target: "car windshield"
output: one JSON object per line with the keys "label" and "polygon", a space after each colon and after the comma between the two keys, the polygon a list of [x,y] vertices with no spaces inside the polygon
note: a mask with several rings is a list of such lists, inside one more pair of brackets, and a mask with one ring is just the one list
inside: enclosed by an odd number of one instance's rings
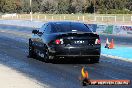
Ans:
{"label": "car windshield", "polygon": [[85,24],[79,23],[73,23],[67,22],[69,23],[54,23],[52,24],[53,28],[52,26],[53,30],[52,30],[54,33],[59,32],[91,32],[91,31]]}

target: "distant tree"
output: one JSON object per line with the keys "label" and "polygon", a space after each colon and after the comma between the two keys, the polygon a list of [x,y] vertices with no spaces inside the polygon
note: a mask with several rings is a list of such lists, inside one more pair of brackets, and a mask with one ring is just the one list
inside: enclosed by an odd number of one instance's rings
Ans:
{"label": "distant tree", "polygon": [[[95,7],[95,12],[98,13],[132,13],[132,0],[32,0],[32,10],[35,14],[35,12],[50,13],[62,13],[60,14],[65,13],[93,13],[94,11],[94,5]],[[4,13],[8,12],[6,13],[15,13],[13,12],[20,13],[29,13],[31,8],[30,7],[30,0],[0,0],[0,12]]]}
{"label": "distant tree", "polygon": [[32,11],[35,12],[40,12],[41,8],[41,4],[43,0],[32,0]]}
{"label": "distant tree", "polygon": [[93,4],[91,1],[90,6],[87,7],[87,12],[90,13],[94,13],[94,2]]}
{"label": "distant tree", "polygon": [[16,12],[16,8],[17,8],[16,4],[14,0],[1,0],[0,5],[1,3],[1,12],[5,13],[6,12],[11,13]]}
{"label": "distant tree", "polygon": [[24,13],[30,13],[30,1],[28,0],[21,0],[21,12]]}
{"label": "distant tree", "polygon": [[21,13],[22,8],[22,4],[20,0],[16,0],[15,5],[16,3],[16,13]]}
{"label": "distant tree", "polygon": [[68,13],[68,3],[65,2],[67,1],[59,0],[58,3],[56,10],[58,11],[56,12],[60,14],[67,13]]}
{"label": "distant tree", "polygon": [[48,1],[45,0],[44,2],[43,0],[40,6],[40,11],[43,13],[55,13],[57,5],[58,4],[53,1],[51,1],[47,0]]}
{"label": "distant tree", "polygon": [[75,6],[73,6],[72,2],[73,4],[73,0],[67,0],[68,5],[67,3],[68,6],[68,10],[67,8],[68,13],[71,13],[69,14],[74,13],[75,13]]}

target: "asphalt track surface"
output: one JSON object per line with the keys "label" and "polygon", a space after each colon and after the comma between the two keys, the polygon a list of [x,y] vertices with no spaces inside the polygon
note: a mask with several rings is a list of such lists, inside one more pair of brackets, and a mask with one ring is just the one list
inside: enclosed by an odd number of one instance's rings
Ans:
{"label": "asphalt track surface", "polygon": [[[39,83],[48,85],[49,87],[58,88],[82,88],[82,86],[79,80],[79,78],[81,75],[81,68],[83,67],[88,71],[90,80],[91,79],[127,79],[132,80],[132,62],[125,62],[120,60],[116,60],[114,59],[101,56],[100,61],[100,63],[94,64],[89,63],[85,63],[85,61],[81,61],[73,59],[74,60],[64,60],[58,63],[56,62],[49,63],[45,63],[42,59],[38,58],[37,59],[27,58],[28,52],[28,37],[31,37],[26,35],[30,35],[28,31],[27,32],[23,31],[11,30],[0,30],[0,64],[2,64],[8,66],[8,67],[16,70],[28,77],[32,78],[38,81]],[[131,85],[125,86],[86,86],[89,88],[132,88],[132,83]]]}

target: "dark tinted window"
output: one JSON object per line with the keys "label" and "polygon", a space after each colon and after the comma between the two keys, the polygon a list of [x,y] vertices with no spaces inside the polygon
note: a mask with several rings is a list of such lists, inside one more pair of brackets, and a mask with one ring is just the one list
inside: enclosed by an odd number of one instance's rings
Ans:
{"label": "dark tinted window", "polygon": [[41,27],[39,31],[43,33],[47,33],[46,34],[51,32],[51,25],[47,23],[45,24]]}
{"label": "dark tinted window", "polygon": [[43,32],[47,34],[51,32],[51,25],[49,23],[46,27],[45,32]]}
{"label": "dark tinted window", "polygon": [[47,24],[45,24],[40,28],[39,32],[44,32],[46,28]]}
{"label": "dark tinted window", "polygon": [[75,31],[82,32],[91,32],[91,31],[85,24],[81,23],[75,23],[71,22],[73,23],[67,22],[68,23],[63,23],[57,22],[59,23],[53,23],[52,25],[53,29],[52,27],[52,32],[77,32]]}

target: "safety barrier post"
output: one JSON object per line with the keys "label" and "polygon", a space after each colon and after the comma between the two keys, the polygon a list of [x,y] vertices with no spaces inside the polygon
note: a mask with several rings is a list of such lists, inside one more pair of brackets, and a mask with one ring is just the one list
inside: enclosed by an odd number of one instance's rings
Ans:
{"label": "safety barrier post", "polygon": [[52,20],[53,22],[54,18],[52,15]]}
{"label": "safety barrier post", "polygon": [[66,19],[65,15],[64,17],[64,21]]}
{"label": "safety barrier post", "polygon": [[18,20],[18,16],[17,14],[17,18]]}
{"label": "safety barrier post", "polygon": [[96,21],[97,20],[95,15],[94,17],[94,21]]}
{"label": "safety barrier post", "polygon": [[37,18],[38,18],[39,21],[40,16],[39,18],[39,14]]}
{"label": "safety barrier post", "polygon": [[47,19],[46,14],[45,16],[45,22]]}
{"label": "safety barrier post", "polygon": [[85,17],[83,15],[83,23],[85,21]]}
{"label": "safety barrier post", "polygon": [[103,16],[102,17],[102,21],[104,21]]}
{"label": "safety barrier post", "polygon": [[78,15],[78,20],[79,22],[80,18]]}

